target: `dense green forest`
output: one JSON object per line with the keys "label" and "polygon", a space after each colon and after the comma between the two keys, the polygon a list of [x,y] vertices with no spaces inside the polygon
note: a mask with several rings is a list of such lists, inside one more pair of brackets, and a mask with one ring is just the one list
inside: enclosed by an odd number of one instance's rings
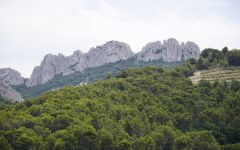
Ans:
{"label": "dense green forest", "polygon": [[0,114],[0,149],[86,149],[119,150],[130,149],[143,150],[148,149],[169,150],[180,149],[207,150],[228,149],[240,149],[240,141],[240,83],[236,81],[229,85],[217,82],[213,84],[203,81],[197,86],[193,86],[190,80],[186,78],[187,68],[191,69],[188,62],[188,67],[181,67],[172,71],[166,71],[157,67],[134,68],[121,71],[116,77],[109,77],[105,80],[78,87],[68,87],[47,93],[33,99],[29,99],[22,103],[1,107]]}
{"label": "dense green forest", "polygon": [[199,60],[191,59],[184,64],[174,69],[163,69],[159,67],[144,67],[124,69],[114,76],[109,75],[105,80],[95,82],[82,86],[71,86],[46,93],[34,98],[28,99],[21,103],[14,103],[0,106],[0,149],[36,149],[61,150],[65,149],[118,150],[192,150],[236,150],[240,149],[240,82],[234,81],[229,83],[217,81],[213,83],[202,81],[197,85],[193,85],[187,77],[192,75],[194,71],[201,69],[235,65],[239,65],[235,54],[240,51],[228,51],[224,49],[220,51],[212,49],[205,49],[202,53]]}
{"label": "dense green forest", "polygon": [[131,67],[152,66],[161,66],[165,68],[175,67],[176,66],[180,64],[182,64],[182,62],[164,62],[161,60],[156,60],[147,62],[141,61],[139,61],[135,58],[131,58],[127,60],[121,60],[117,62],[113,63],[109,63],[105,65],[99,67],[93,68],[89,68],[81,72],[77,72],[69,75],[67,76],[63,76],[60,74],[55,77],[51,80],[45,83],[46,84],[42,84],[32,87],[27,87],[24,85],[13,86],[13,88],[21,94],[23,98],[30,98],[35,97],[45,92],[60,88],[65,86],[74,85],[78,85],[82,82],[87,80],[88,77],[89,82],[96,82],[94,81],[105,79],[108,74],[110,74],[114,77],[118,71],[124,69]]}

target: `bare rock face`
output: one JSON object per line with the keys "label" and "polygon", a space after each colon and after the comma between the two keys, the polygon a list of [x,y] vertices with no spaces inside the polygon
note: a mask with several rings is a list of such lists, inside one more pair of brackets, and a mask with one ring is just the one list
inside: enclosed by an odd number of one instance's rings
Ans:
{"label": "bare rock face", "polygon": [[110,41],[105,44],[101,46],[97,46],[96,48],[91,48],[89,52],[85,55],[87,60],[86,60],[88,68],[95,67],[103,65],[107,63],[115,62],[120,60],[124,60],[129,58],[133,56],[134,54],[131,50],[130,46],[125,43],[121,42],[114,41]]}
{"label": "bare rock face", "polygon": [[147,45],[142,48],[142,51],[137,54],[138,61],[139,60],[148,61],[152,60],[163,59],[163,56],[166,55],[164,51],[163,53],[163,46],[161,42],[159,41],[155,41],[157,42],[152,42],[147,44]]}
{"label": "bare rock face", "polygon": [[45,56],[40,66],[35,67],[33,71],[30,79],[26,82],[26,86],[31,87],[40,84],[44,83],[51,79],[57,74],[59,74],[63,72],[63,71],[68,72],[67,67],[68,66],[67,62],[67,58],[61,54],[55,55],[49,54]]}
{"label": "bare rock face", "polygon": [[11,86],[7,84],[3,81],[0,81],[0,95],[4,98],[8,100],[13,101],[22,102],[24,100],[19,93],[14,90]]}
{"label": "bare rock face", "polygon": [[67,56],[67,57],[61,54],[58,55],[58,56],[50,54],[46,55],[41,63],[41,65],[34,68],[33,72],[30,79],[26,82],[26,86],[30,87],[45,83],[50,80],[54,78],[54,76],[59,75],[57,74],[68,75],[78,71],[82,71],[87,68],[96,67],[103,65],[107,63],[114,62],[121,60],[127,59],[133,56],[134,54],[131,50],[130,46],[129,46],[125,43],[115,41],[111,41],[101,46],[97,46],[96,48],[91,48],[88,53],[85,54],[80,51],[75,51],[71,56]]}
{"label": "bare rock face", "polygon": [[180,44],[176,39],[170,38],[170,39],[163,41],[163,45],[160,41],[149,43],[143,47],[142,51],[136,54],[132,53],[130,46],[125,43],[116,41],[110,41],[100,46],[95,47],[90,49],[88,53],[83,53],[78,50],[74,52],[71,56],[65,56],[61,54],[55,55],[49,54],[45,56],[40,66],[35,67],[33,71],[30,79],[26,82],[26,86],[31,87],[41,84],[45,83],[50,80],[54,78],[57,74],[68,75],[78,71],[82,71],[88,68],[97,67],[103,65],[107,63],[116,62],[120,60],[124,60],[134,56],[139,60],[147,61],[156,60],[161,60],[165,62],[179,62],[184,61],[190,58],[198,58],[200,54],[200,49],[196,44],[192,42],[182,43]]}
{"label": "bare rock face", "polygon": [[73,55],[69,56],[67,59],[67,65],[68,63],[66,70],[63,70],[63,75],[65,75],[63,76],[68,75],[77,71],[81,71],[85,69],[86,67],[87,69],[86,59],[85,54],[79,50],[75,51],[74,51]]}
{"label": "bare rock face", "polygon": [[188,41],[185,45],[184,49],[183,47],[182,60],[186,60],[190,58],[193,58],[198,59],[201,53],[199,48],[198,45],[192,42]]}
{"label": "bare rock face", "polygon": [[4,68],[0,69],[0,81],[2,81],[6,83],[6,84],[13,85],[19,85],[24,84],[24,79],[18,71],[17,73],[17,71],[10,68]]}
{"label": "bare rock face", "polygon": [[200,54],[200,50],[198,46],[195,43],[191,42],[183,43],[179,44],[179,42],[175,39],[171,38],[169,39],[164,41],[163,44],[160,41],[149,43],[145,46],[143,47],[142,51],[137,54],[137,59],[140,60],[146,61],[157,60],[162,60],[165,62],[177,62],[184,61],[190,58],[198,58]]}

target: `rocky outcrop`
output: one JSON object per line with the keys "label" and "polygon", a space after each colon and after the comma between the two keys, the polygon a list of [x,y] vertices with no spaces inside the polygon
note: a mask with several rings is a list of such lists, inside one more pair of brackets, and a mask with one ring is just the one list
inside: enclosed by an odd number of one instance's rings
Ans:
{"label": "rocky outcrop", "polygon": [[0,69],[0,81],[2,81],[6,83],[6,84],[13,85],[19,85],[24,84],[24,79],[18,71],[17,73],[17,71],[10,68],[4,68]]}
{"label": "rocky outcrop", "polygon": [[0,81],[0,95],[5,99],[12,101],[22,102],[24,100],[19,93],[14,90],[11,86],[7,84],[3,81]]}
{"label": "rocky outcrop", "polygon": [[137,54],[137,59],[140,60],[146,61],[157,60],[162,60],[165,62],[179,62],[184,61],[190,58],[198,58],[200,54],[200,50],[198,46],[195,43],[191,42],[183,43],[182,41],[181,45],[176,39],[171,38],[169,39],[164,41],[163,44],[159,41],[153,42],[148,44],[142,48],[142,51]]}
{"label": "rocky outcrop", "polygon": [[131,50],[130,46],[125,43],[121,42],[114,41],[110,41],[105,44],[101,46],[97,46],[96,48],[91,48],[89,52],[85,55],[87,60],[86,59],[87,64],[87,68],[96,67],[103,65],[107,63],[115,62],[121,60],[125,60],[133,56],[134,54]]}
{"label": "rocky outcrop", "polygon": [[198,58],[200,54],[199,48],[196,44],[192,42],[182,43],[181,44],[175,39],[171,38],[161,43],[160,41],[149,43],[143,47],[141,52],[134,54],[131,50],[130,46],[125,43],[116,41],[110,41],[102,45],[95,48],[91,48],[88,53],[84,53],[78,50],[74,52],[71,56],[65,56],[61,54],[55,55],[49,54],[45,56],[40,66],[35,67],[33,71],[30,79],[26,82],[26,86],[30,87],[45,83],[50,80],[54,78],[57,74],[68,75],[78,71],[82,71],[88,68],[98,67],[107,63],[116,62],[120,60],[124,60],[134,56],[139,60],[146,61],[157,60],[161,60],[165,62],[179,62],[184,61],[190,58]]}
{"label": "rocky outcrop", "polygon": [[131,50],[130,46],[125,43],[115,41],[111,41],[101,46],[97,46],[96,48],[91,48],[88,53],[85,54],[80,51],[79,50],[74,52],[73,55],[67,57],[61,54],[58,54],[58,56],[50,54],[46,55],[41,63],[41,65],[34,68],[33,72],[30,79],[26,82],[26,86],[30,87],[35,86],[39,84],[42,84],[53,78],[57,75],[59,74],[66,75],[79,71],[81,71],[87,68],[97,67],[103,65],[107,63],[114,62],[127,59],[133,56],[134,54]]}

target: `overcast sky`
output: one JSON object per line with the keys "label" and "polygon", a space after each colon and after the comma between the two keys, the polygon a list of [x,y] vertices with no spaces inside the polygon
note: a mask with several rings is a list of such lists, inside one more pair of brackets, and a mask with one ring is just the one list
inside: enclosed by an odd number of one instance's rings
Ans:
{"label": "overcast sky", "polygon": [[125,42],[129,44],[134,52],[138,52],[148,42],[167,39],[171,37],[183,42],[192,41],[198,44],[201,49],[211,47],[220,49],[225,46],[231,48],[240,48],[240,0],[0,0],[0,68],[6,67],[10,67],[17,70],[25,77],[30,77],[33,67],[39,65],[44,56],[48,53],[56,54],[61,53],[65,55],[70,55],[75,50],[81,50],[86,53],[92,47],[103,44],[107,41],[114,40]]}

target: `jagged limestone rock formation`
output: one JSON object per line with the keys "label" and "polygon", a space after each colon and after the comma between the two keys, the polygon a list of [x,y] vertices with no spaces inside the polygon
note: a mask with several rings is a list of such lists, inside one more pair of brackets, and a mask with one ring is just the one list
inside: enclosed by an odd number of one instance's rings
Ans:
{"label": "jagged limestone rock formation", "polygon": [[96,67],[103,65],[107,63],[114,62],[127,59],[133,56],[134,54],[131,50],[130,46],[125,43],[116,41],[110,41],[103,45],[99,46],[95,48],[91,48],[89,52],[85,54],[80,51],[75,51],[72,55],[67,57],[61,54],[58,55],[58,56],[50,54],[46,55],[41,63],[41,65],[34,68],[33,72],[30,79],[26,82],[26,86],[30,87],[35,86],[39,84],[42,84],[48,81],[58,74],[68,75],[75,72],[80,71],[82,71],[87,68]]}
{"label": "jagged limestone rock formation", "polygon": [[91,48],[88,53],[84,53],[78,50],[74,52],[71,56],[65,56],[61,54],[55,55],[49,54],[45,56],[43,61],[42,61],[40,66],[35,67],[33,71],[30,79],[26,82],[26,86],[31,87],[41,84],[45,83],[50,80],[54,78],[57,74],[67,75],[90,68],[101,66],[107,63],[116,62],[120,60],[125,60],[134,56],[139,60],[146,61],[157,60],[161,60],[165,62],[179,62],[184,61],[190,58],[198,58],[200,54],[200,49],[196,44],[192,42],[182,43],[181,44],[175,39],[171,38],[164,41],[163,44],[159,41],[150,43],[143,47],[142,51],[136,54],[132,53],[130,46],[125,43],[116,41],[110,41],[102,45],[95,48]]}
{"label": "jagged limestone rock formation", "polygon": [[89,52],[86,55],[87,61],[87,66],[88,68],[95,67],[103,65],[107,63],[114,62],[121,60],[125,60],[133,56],[134,54],[131,49],[130,46],[125,43],[121,42],[114,41],[110,41],[105,44],[101,46],[97,46],[96,48],[91,48]]}
{"label": "jagged limestone rock formation", "polygon": [[18,71],[17,73],[17,71],[10,68],[1,68],[0,71],[0,81],[2,81],[6,83],[6,84],[13,85],[19,85],[24,84],[24,79]]}
{"label": "jagged limestone rock formation", "polygon": [[146,61],[157,60],[162,60],[165,62],[179,62],[184,61],[190,58],[198,58],[200,54],[200,50],[198,46],[195,43],[191,42],[183,43],[182,41],[181,45],[176,39],[171,38],[169,39],[164,41],[163,44],[159,41],[153,42],[148,44],[142,48],[142,51],[137,54],[137,59],[140,60]]}
{"label": "jagged limestone rock formation", "polygon": [[19,93],[15,91],[12,87],[3,81],[0,80],[0,95],[5,99],[12,101],[22,102],[24,100]]}

